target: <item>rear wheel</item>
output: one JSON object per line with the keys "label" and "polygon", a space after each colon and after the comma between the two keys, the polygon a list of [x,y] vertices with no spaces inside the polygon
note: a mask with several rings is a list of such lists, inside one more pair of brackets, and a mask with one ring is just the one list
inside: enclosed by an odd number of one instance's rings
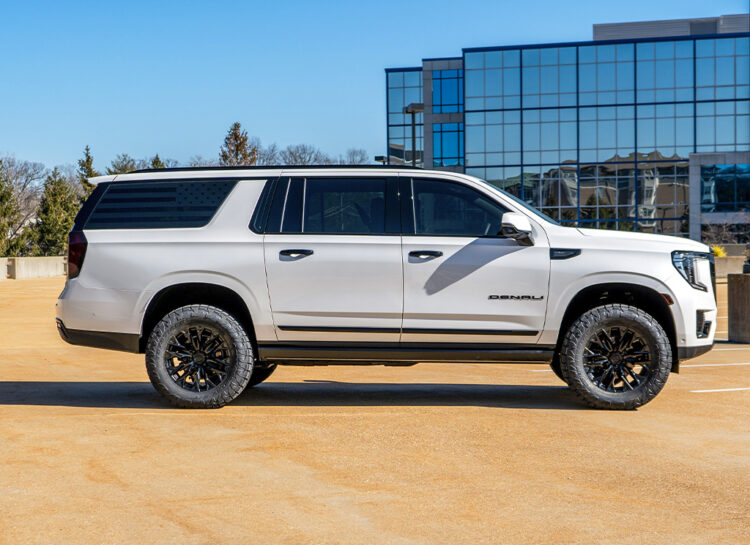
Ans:
{"label": "rear wheel", "polygon": [[247,387],[253,372],[254,357],[251,342],[247,333],[234,317],[219,308],[205,305],[189,305],[170,312],[156,325],[149,338],[146,351],[146,365],[149,377],[155,388],[173,405],[186,408],[218,408],[235,399]]}
{"label": "rear wheel", "polygon": [[560,360],[562,374],[571,389],[585,402],[592,407],[606,409],[634,409],[647,403],[659,393],[665,384],[671,370],[672,354],[669,339],[661,325],[649,314],[640,309],[628,305],[613,304],[595,308],[586,312],[572,324],[566,334],[561,347]]}

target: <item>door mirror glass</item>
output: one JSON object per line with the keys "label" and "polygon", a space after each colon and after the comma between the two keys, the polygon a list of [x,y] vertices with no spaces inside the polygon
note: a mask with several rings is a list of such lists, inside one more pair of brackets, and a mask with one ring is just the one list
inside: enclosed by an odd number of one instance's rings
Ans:
{"label": "door mirror glass", "polygon": [[501,231],[504,236],[516,240],[520,245],[529,246],[533,245],[532,232],[531,224],[528,218],[522,214],[514,212],[507,212],[502,215],[502,227]]}

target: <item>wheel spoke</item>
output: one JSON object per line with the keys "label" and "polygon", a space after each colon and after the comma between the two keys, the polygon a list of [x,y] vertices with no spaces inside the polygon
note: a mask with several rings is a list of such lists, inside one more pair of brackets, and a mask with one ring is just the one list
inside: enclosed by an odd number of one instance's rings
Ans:
{"label": "wheel spoke", "polygon": [[178,385],[187,390],[198,392],[203,392],[219,386],[227,377],[231,366],[233,357],[227,337],[218,329],[209,326],[196,324],[186,326],[179,330],[168,340],[164,361],[169,375]]}

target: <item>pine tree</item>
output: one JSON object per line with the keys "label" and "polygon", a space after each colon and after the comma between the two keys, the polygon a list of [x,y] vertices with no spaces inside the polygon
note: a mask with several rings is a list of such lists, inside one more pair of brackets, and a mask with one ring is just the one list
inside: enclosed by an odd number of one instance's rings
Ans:
{"label": "pine tree", "polygon": [[150,168],[156,169],[160,169],[167,168],[166,164],[163,162],[157,153],[150,161]]}
{"label": "pine tree", "polygon": [[40,202],[35,229],[36,252],[41,255],[52,256],[63,255],[66,250],[67,238],[72,226],[79,207],[79,200],[72,184],[56,168],[45,179],[42,197]]}
{"label": "pine tree", "polygon": [[84,192],[83,199],[84,201],[93,191],[96,186],[88,182],[88,178],[95,177],[101,175],[93,167],[93,157],[87,144],[84,150],[84,154],[83,158],[78,160],[78,168],[77,170],[78,180]]}
{"label": "pine tree", "polygon": [[231,126],[225,138],[223,146],[221,147],[219,157],[221,165],[228,166],[250,166],[255,164],[258,158],[258,150],[257,146],[251,145],[248,138],[247,131],[242,130],[240,122],[235,122]]}
{"label": "pine tree", "polygon": [[13,229],[21,218],[21,213],[16,201],[12,185],[6,176],[5,169],[0,160],[0,257],[14,255],[16,243],[11,237]]}
{"label": "pine tree", "polygon": [[124,174],[136,170],[137,164],[135,160],[127,154],[118,154],[107,169],[107,174],[111,175],[120,174]]}

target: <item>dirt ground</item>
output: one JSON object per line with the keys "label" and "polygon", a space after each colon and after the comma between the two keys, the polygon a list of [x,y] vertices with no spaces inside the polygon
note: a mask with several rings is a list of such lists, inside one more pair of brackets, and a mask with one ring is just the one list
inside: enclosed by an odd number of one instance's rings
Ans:
{"label": "dirt ground", "polygon": [[[691,544],[750,543],[750,346],[719,342],[713,351],[688,363],[652,403],[634,412],[607,412],[584,409],[544,365],[421,364],[410,368],[364,367],[286,367],[228,407],[212,411],[176,410],[164,404],[148,382],[142,356],[69,346],[59,339],[54,324],[54,303],[64,279],[0,281],[0,543],[242,543],[399,544],[471,543]],[[726,338],[726,318],[719,321],[719,338]],[[727,315],[723,285],[720,313]]]}

